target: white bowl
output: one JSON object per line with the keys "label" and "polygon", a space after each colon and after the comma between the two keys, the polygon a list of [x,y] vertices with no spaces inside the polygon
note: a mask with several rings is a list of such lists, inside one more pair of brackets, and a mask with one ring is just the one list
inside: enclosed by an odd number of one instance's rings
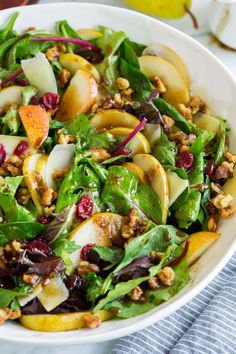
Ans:
{"label": "white bowl", "polygon": [[[186,35],[150,17],[124,9],[93,4],[62,3],[23,7],[17,8],[20,13],[16,26],[20,31],[32,26],[42,29],[53,30],[56,21],[66,19],[76,28],[91,27],[101,24],[117,30],[124,30],[130,38],[141,43],[163,43],[177,51],[184,60],[189,70],[192,81],[192,92],[203,97],[213,112],[226,117],[235,131],[236,129],[235,113],[236,109],[236,83],[229,71],[225,68],[223,64],[201,45]],[[84,329],[62,333],[44,333],[27,330],[16,323],[8,322],[0,328],[0,339],[17,342],[59,345],[64,344],[100,342],[124,336],[150,325],[169,315],[197,295],[219,272],[236,250],[235,225],[236,215],[220,225],[221,237],[207,253],[198,262],[191,274],[192,279],[188,286],[169,301],[149,312],[137,317],[125,320],[115,320],[103,323],[101,327],[93,330]],[[1,11],[1,25],[17,9]]]}

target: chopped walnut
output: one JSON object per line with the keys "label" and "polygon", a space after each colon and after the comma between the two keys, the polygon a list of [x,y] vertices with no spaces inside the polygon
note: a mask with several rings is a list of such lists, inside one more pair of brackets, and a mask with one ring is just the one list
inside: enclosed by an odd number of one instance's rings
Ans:
{"label": "chopped walnut", "polygon": [[127,101],[131,101],[131,98],[133,91],[134,93],[133,89],[129,88],[126,90],[121,91],[121,97],[127,104]]}
{"label": "chopped walnut", "polygon": [[24,282],[33,286],[35,286],[38,282],[40,280],[40,276],[36,274],[24,274],[23,276],[23,280]]}
{"label": "chopped walnut", "polygon": [[165,267],[159,271],[158,275],[159,281],[160,279],[161,284],[168,286],[171,286],[173,283],[175,278],[175,274],[173,269],[170,267]]}
{"label": "chopped walnut", "polygon": [[57,43],[57,48],[59,52],[65,53],[67,50],[66,45],[63,43]]}
{"label": "chopped walnut", "polygon": [[194,134],[189,134],[187,138],[188,139],[183,139],[182,142],[183,145],[188,145],[186,146],[191,145],[193,144],[193,143],[196,139],[196,135]]}
{"label": "chopped walnut", "polygon": [[230,205],[227,207],[219,210],[219,213],[222,218],[227,218],[231,216],[231,215],[235,213],[236,209],[234,206]]}
{"label": "chopped walnut", "polygon": [[56,207],[54,204],[49,207],[45,207],[44,210],[45,215],[48,216],[53,215],[51,214],[55,211]]}
{"label": "chopped walnut", "polygon": [[152,81],[153,83],[153,84],[157,90],[160,94],[165,93],[167,89],[166,88],[162,80],[157,76],[155,76]]}
{"label": "chopped walnut", "polygon": [[159,287],[158,278],[156,277],[154,277],[148,280],[148,285],[151,290],[155,290]]}
{"label": "chopped walnut", "polygon": [[52,175],[53,180],[64,179],[67,173],[71,170],[71,166],[69,166],[63,169],[64,170],[55,171]]}
{"label": "chopped walnut", "polygon": [[152,251],[150,255],[151,257],[151,261],[156,264],[158,264],[161,260],[164,254],[165,253],[161,252]]}
{"label": "chopped walnut", "polygon": [[53,189],[46,186],[40,186],[37,190],[40,196],[40,201],[42,206],[49,206],[51,205],[53,200],[55,199],[57,194],[56,193]]}
{"label": "chopped walnut", "polygon": [[177,143],[182,143],[183,145],[183,141],[188,139],[188,137],[185,133],[181,131],[178,131],[174,133],[171,133],[168,135],[169,139]]}
{"label": "chopped walnut", "polygon": [[71,77],[71,73],[68,70],[64,69],[60,71],[59,71],[58,75],[58,79],[60,87],[64,88],[68,83]]}
{"label": "chopped walnut", "polygon": [[113,106],[114,102],[112,98],[108,96],[109,97],[107,97],[103,99],[101,104],[103,109],[111,109]]}
{"label": "chopped walnut", "polygon": [[83,317],[85,328],[89,328],[92,329],[97,327],[101,325],[102,322],[99,316],[94,314],[95,315],[91,314],[87,313],[89,314],[85,314]]}
{"label": "chopped walnut", "polygon": [[100,148],[91,147],[92,152],[92,156],[91,156],[93,160],[94,160],[101,163],[102,162],[110,158],[111,156],[107,151],[106,149]]}
{"label": "chopped walnut", "polygon": [[117,108],[122,108],[124,104],[124,100],[121,98],[121,94],[120,93],[116,93],[114,96],[114,107]]}
{"label": "chopped walnut", "polygon": [[233,176],[233,164],[227,163],[229,162],[224,161],[221,165],[217,166],[215,173],[215,179],[218,181],[224,179],[232,178]]}
{"label": "chopped walnut", "polygon": [[169,130],[170,129],[174,126],[175,122],[172,118],[166,115],[164,115],[162,116],[164,123],[164,128],[165,130]]}
{"label": "chopped walnut", "polygon": [[54,61],[58,60],[59,56],[59,51],[57,45],[54,46],[48,49],[47,50],[45,54],[48,60],[50,61]]}
{"label": "chopped walnut", "polygon": [[140,216],[138,216],[136,211],[135,209],[131,209],[130,214],[127,218],[126,216],[126,221],[124,225],[122,227],[122,237],[128,239],[133,236],[136,236],[142,234],[145,230],[147,225]]}
{"label": "chopped walnut", "polygon": [[185,145],[181,145],[179,148],[180,153],[181,152],[185,152],[190,150],[190,146]]}
{"label": "chopped walnut", "polygon": [[2,165],[0,169],[0,175],[5,176],[9,175],[9,174],[14,177],[17,176],[21,175],[22,173],[23,160],[19,157],[15,155],[13,155],[6,160]]}
{"label": "chopped walnut", "polygon": [[224,155],[230,164],[231,163],[236,164],[236,156],[231,153],[228,151],[226,151]]}
{"label": "chopped walnut", "polygon": [[130,299],[134,301],[138,301],[142,298],[143,292],[143,290],[138,286],[133,289],[132,290],[129,294]]}
{"label": "chopped walnut", "polygon": [[227,208],[230,204],[232,202],[233,198],[232,196],[228,194],[229,195],[218,194],[217,196],[212,199],[211,200],[211,201],[216,208],[219,209]]}
{"label": "chopped walnut", "polygon": [[120,90],[124,90],[128,89],[130,85],[129,86],[129,81],[127,79],[120,77],[119,76],[116,80],[116,84],[118,89]]}
{"label": "chopped walnut", "polygon": [[99,273],[100,271],[100,270],[97,264],[90,263],[87,261],[81,261],[78,266],[77,271],[78,275],[83,276],[81,275],[85,275],[91,272]]}
{"label": "chopped walnut", "polygon": [[14,250],[18,253],[22,251],[23,249],[21,247],[21,243],[15,240],[13,240],[11,244]]}
{"label": "chopped walnut", "polygon": [[57,131],[58,137],[58,142],[59,144],[63,144],[76,143],[76,137],[72,135],[68,134],[69,135],[64,135],[62,129],[60,129]]}
{"label": "chopped walnut", "polygon": [[190,101],[189,104],[190,108],[191,106],[192,112],[193,114],[197,114],[196,113],[203,110],[206,106],[205,102],[198,96],[193,96]]}
{"label": "chopped walnut", "polygon": [[27,187],[21,187],[18,189],[17,196],[17,200],[19,204],[23,205],[27,205],[29,202],[31,198],[31,195]]}
{"label": "chopped walnut", "polygon": [[183,115],[186,120],[191,120],[192,118],[192,113],[191,109],[187,107],[183,104],[178,104],[178,108],[179,112]]}
{"label": "chopped walnut", "polygon": [[211,182],[211,187],[212,191],[216,193],[217,194],[222,194],[222,190],[220,185],[213,182]]}
{"label": "chopped walnut", "polygon": [[9,319],[13,320],[20,317],[21,315],[21,311],[14,311],[8,308],[4,309],[0,309],[0,325],[5,323],[4,322],[8,319]]}
{"label": "chopped walnut", "polygon": [[4,246],[4,251],[11,255],[12,259],[14,257],[17,257],[22,250],[23,250],[21,246],[21,243],[19,241],[13,240],[12,242]]}
{"label": "chopped walnut", "polygon": [[215,215],[210,215],[208,219],[208,231],[212,232],[216,232],[217,228],[217,220]]}

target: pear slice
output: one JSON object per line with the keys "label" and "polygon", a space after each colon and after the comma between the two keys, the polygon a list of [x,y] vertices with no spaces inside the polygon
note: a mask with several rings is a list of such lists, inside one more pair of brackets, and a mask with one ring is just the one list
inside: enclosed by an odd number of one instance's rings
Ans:
{"label": "pear slice", "polygon": [[188,71],[184,62],[182,59],[175,51],[168,47],[164,45],[160,44],[152,44],[147,47],[144,50],[142,54],[144,56],[148,55],[149,56],[158,56],[172,64],[178,71],[182,77],[187,88],[191,87],[190,86],[190,80],[189,76]]}
{"label": "pear slice", "polygon": [[57,93],[57,85],[55,77],[51,66],[44,53],[38,52],[35,57],[28,59],[22,60],[21,63],[24,73],[30,84],[38,89],[38,94],[43,95],[48,92]]}
{"label": "pear slice", "polygon": [[[44,332],[59,332],[80,329],[85,327],[84,316],[89,315],[93,315],[89,312],[73,312],[75,313],[51,314],[27,315],[22,315],[19,320],[22,325],[27,328],[32,330]],[[93,314],[100,318],[102,322],[112,319],[115,316],[112,313],[105,310],[101,310]]]}
{"label": "pear slice", "polygon": [[[132,151],[130,152],[129,157],[136,155],[134,154],[145,153],[150,153],[151,149],[150,145],[148,141],[143,134],[139,133],[137,133],[130,141],[127,145],[126,147]],[[112,134],[115,138],[126,137],[130,134],[131,134],[133,130],[129,128],[117,127],[107,131]]]}
{"label": "pear slice", "polygon": [[69,239],[74,241],[77,245],[81,246],[81,248],[70,254],[70,258],[74,267],[77,267],[80,261],[80,255],[82,247],[86,245],[89,244],[95,244],[99,246],[105,246],[109,247],[111,244],[111,242],[118,241],[119,238],[121,238],[121,229],[124,222],[124,217],[114,213],[99,213],[94,215],[88,219],[77,226],[69,235]]}
{"label": "pear slice", "polygon": [[180,103],[184,104],[188,103],[190,98],[189,95],[189,91],[185,84],[183,79],[180,74],[174,66],[165,60],[160,57],[150,56],[141,56],[139,60],[140,67],[142,72],[152,80],[156,76],[162,80],[166,87],[167,91],[163,94],[163,98],[168,102],[176,106]]}
{"label": "pear slice", "polygon": [[126,162],[122,163],[122,166],[131,171],[144,183],[147,183],[148,185],[149,181],[148,178],[144,172],[141,167],[140,167],[136,164],[132,162]]}
{"label": "pear slice", "polygon": [[25,87],[15,85],[14,86],[10,86],[5,88],[0,91],[0,109],[4,109],[11,105],[11,104],[15,104],[20,105],[22,102],[22,92],[24,88]]}
{"label": "pear slice", "polygon": [[79,68],[84,70],[93,76],[98,83],[100,80],[100,75],[98,71],[95,67],[94,65],[93,65],[84,58],[80,56],[73,53],[64,53],[60,55],[59,60],[65,69],[67,69],[73,76]]}
{"label": "pear slice", "polygon": [[145,173],[149,178],[152,187],[158,196],[160,200],[162,209],[162,223],[165,224],[167,219],[169,206],[169,186],[167,176],[165,171],[162,166],[156,158],[151,155],[145,154],[138,154],[133,156],[133,162],[142,168]]}
{"label": "pear slice", "polygon": [[58,144],[56,145],[55,145],[48,158],[45,176],[46,184],[49,188],[53,188],[55,191],[57,188],[57,186],[53,178],[53,173],[57,171],[61,171],[73,164],[73,160],[75,151],[75,145],[73,144]]}
{"label": "pear slice", "polygon": [[161,135],[161,129],[160,125],[147,123],[144,127],[143,131],[142,129],[142,134],[146,137],[150,144],[153,149],[155,147],[158,140],[160,139]]}
{"label": "pear slice", "polygon": [[[6,151],[7,157],[8,158],[13,154],[16,147],[22,140],[27,141],[29,144],[29,139],[26,137],[16,136],[4,135],[0,135],[0,143],[4,145]],[[29,151],[31,151],[33,153],[36,151],[29,145]]]}
{"label": "pear slice", "polygon": [[165,172],[167,173],[166,174],[168,179],[170,199],[169,204],[170,207],[189,185],[189,183],[188,179],[183,179],[178,176],[177,173],[176,173],[169,170]]}
{"label": "pear slice", "polygon": [[193,121],[196,126],[204,130],[210,131],[216,134],[219,130],[220,126],[220,121],[216,118],[210,115],[205,114],[201,113],[197,113],[194,117]]}
{"label": "pear slice", "polygon": [[201,231],[190,235],[189,240],[188,261],[188,266],[190,266],[199,258],[217,241],[221,234],[212,232],[206,231]]}
{"label": "pear slice", "polygon": [[48,284],[44,286],[42,291],[37,295],[38,299],[43,306],[48,312],[54,309],[69,297],[69,292],[63,281],[61,277],[54,277],[56,278],[51,278],[49,284]]}
{"label": "pear slice", "polygon": [[23,172],[24,178],[30,193],[33,201],[37,210],[37,212],[40,216],[43,212],[43,209],[41,205],[39,196],[37,191],[38,185],[38,175],[36,171],[36,169],[37,163],[42,156],[42,154],[36,154],[28,156],[24,159],[23,168]]}
{"label": "pear slice", "polygon": [[61,121],[70,121],[74,119],[77,115],[83,113],[87,113],[91,107],[95,103],[95,99],[98,93],[98,88],[95,80],[91,74],[86,71],[78,69],[75,74],[71,80],[69,85],[63,97],[57,113],[55,118]]}
{"label": "pear slice", "polygon": [[103,36],[102,33],[96,30],[92,29],[81,29],[77,30],[77,32],[82,40],[87,41],[89,41],[93,39],[99,38]]}
{"label": "pear slice", "polygon": [[111,109],[107,110],[102,110],[97,113],[92,117],[91,122],[91,126],[96,128],[97,130],[104,129],[110,129],[116,127],[125,127],[127,128],[134,129],[140,122],[136,117],[130,114],[123,111],[120,111],[116,109]]}
{"label": "pear slice", "polygon": [[42,155],[38,160],[36,164],[36,172],[43,177],[42,178],[42,179],[45,185],[46,185],[46,169],[48,158],[48,156],[46,155]]}

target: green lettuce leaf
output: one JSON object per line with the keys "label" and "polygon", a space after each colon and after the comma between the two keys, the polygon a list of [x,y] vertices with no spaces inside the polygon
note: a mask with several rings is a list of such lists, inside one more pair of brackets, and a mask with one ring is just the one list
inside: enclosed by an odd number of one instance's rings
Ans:
{"label": "green lettuce leaf", "polygon": [[4,117],[0,118],[0,121],[3,125],[2,134],[7,135],[17,135],[19,128],[20,128],[21,122],[18,111],[19,110],[15,109],[12,108],[8,110]]}
{"label": "green lettuce leaf", "polygon": [[84,276],[83,275],[83,279],[85,283],[86,295],[86,297],[87,301],[93,305],[94,305],[95,301],[101,296],[101,290],[103,282],[103,279],[95,273],[93,272],[91,272]]}
{"label": "green lettuce leaf", "polygon": [[20,13],[17,12],[13,13],[8,22],[8,23],[0,28],[0,44],[4,43],[5,42],[9,39],[16,36],[16,34],[14,30],[13,29],[15,22],[19,14]]}
{"label": "green lettuce leaf", "polygon": [[29,222],[26,221],[22,222],[10,222],[6,224],[0,224],[0,245],[4,245],[9,243],[14,240],[27,239],[32,239],[36,237],[38,235],[44,230],[45,226],[37,222]]}
{"label": "green lettuce leaf", "polygon": [[160,139],[158,140],[153,152],[153,154],[158,160],[162,165],[168,165],[175,166],[175,158],[177,154],[178,150],[175,143],[169,140],[166,134],[165,134],[162,129]]}
{"label": "green lettuce leaf", "polygon": [[201,194],[199,190],[193,189],[189,191],[188,197],[184,204],[177,209],[174,214],[174,215],[177,220],[178,226],[181,228],[188,229],[189,226],[198,219],[199,211],[200,213],[201,201]]}

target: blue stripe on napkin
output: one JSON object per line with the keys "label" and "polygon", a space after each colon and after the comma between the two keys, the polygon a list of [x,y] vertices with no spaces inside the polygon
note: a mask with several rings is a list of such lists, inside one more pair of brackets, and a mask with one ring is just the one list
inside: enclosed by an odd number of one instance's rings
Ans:
{"label": "blue stripe on napkin", "polygon": [[193,354],[197,353],[210,354],[236,354],[236,254],[214,280],[195,298],[173,314],[148,328],[136,333],[120,339],[113,349],[112,354]]}

